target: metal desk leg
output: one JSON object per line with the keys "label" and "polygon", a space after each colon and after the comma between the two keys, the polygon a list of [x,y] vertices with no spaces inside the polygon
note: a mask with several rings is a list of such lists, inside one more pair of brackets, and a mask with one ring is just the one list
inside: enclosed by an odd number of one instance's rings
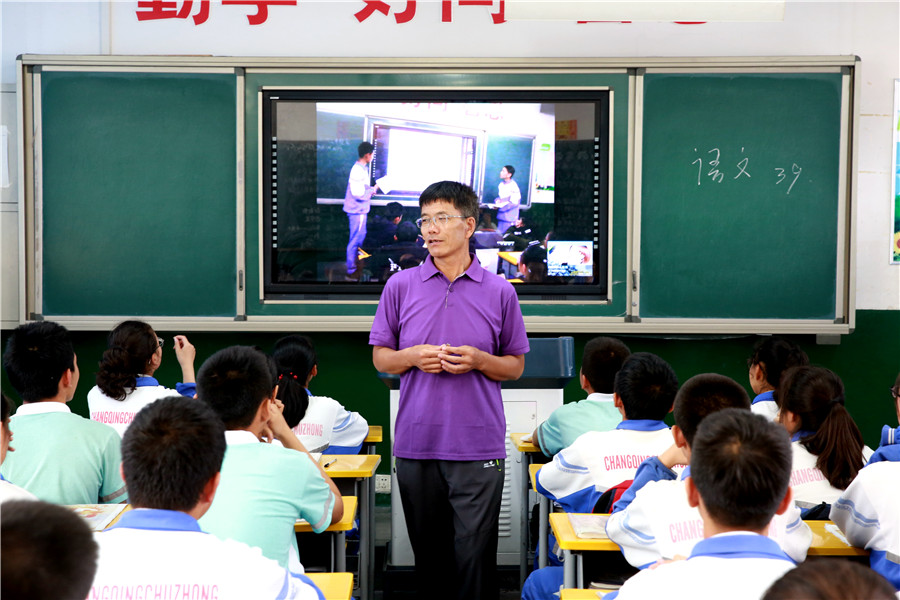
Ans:
{"label": "metal desk leg", "polygon": [[334,536],[333,541],[336,545],[335,552],[335,572],[346,572],[346,532],[340,531]]}
{"label": "metal desk leg", "polygon": [[538,544],[539,554],[538,564],[539,568],[543,568],[547,566],[548,560],[548,550],[547,546],[548,542],[549,524],[549,507],[550,503],[549,499],[540,494],[539,515],[539,540]]}
{"label": "metal desk leg", "polygon": [[374,565],[375,527],[374,518],[375,490],[371,478],[363,478],[360,482],[361,491],[360,516],[360,563],[359,567],[360,577],[360,590],[361,600],[372,600],[374,592]]}
{"label": "metal desk leg", "polygon": [[520,453],[522,494],[521,500],[520,519],[520,589],[521,589],[527,576],[527,570],[529,543],[528,537],[529,493],[529,460],[526,459],[526,453]]}
{"label": "metal desk leg", "polygon": [[564,586],[567,590],[575,587],[575,558],[569,550],[563,550],[564,560]]}

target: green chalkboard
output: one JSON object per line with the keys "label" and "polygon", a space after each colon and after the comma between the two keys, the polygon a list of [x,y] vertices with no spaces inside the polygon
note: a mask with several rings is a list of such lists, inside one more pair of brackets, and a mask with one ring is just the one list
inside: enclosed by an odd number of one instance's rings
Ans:
{"label": "green chalkboard", "polygon": [[44,72],[41,77],[42,239],[42,314],[46,315],[234,316],[236,312],[236,86],[234,74]]}
{"label": "green chalkboard", "polygon": [[513,179],[517,184],[522,195],[522,206],[527,205],[529,196],[532,163],[534,147],[534,139],[529,137],[490,135],[487,141],[482,202],[492,203],[497,197],[500,180],[499,172],[506,165],[511,165],[516,169]]}
{"label": "green chalkboard", "polygon": [[842,79],[841,73],[745,74],[647,74],[644,78],[640,242],[640,317],[835,320],[837,270],[845,268],[838,262],[839,180],[841,169],[841,123]]}

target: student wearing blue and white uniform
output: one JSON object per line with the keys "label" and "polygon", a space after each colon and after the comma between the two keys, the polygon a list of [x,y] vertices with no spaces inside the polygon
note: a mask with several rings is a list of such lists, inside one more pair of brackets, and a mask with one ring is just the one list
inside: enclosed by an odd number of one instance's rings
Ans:
{"label": "student wearing blue and white uniform", "polygon": [[[779,393],[781,407],[779,421],[791,436],[793,456],[791,484],[796,502],[803,512],[804,518],[825,518],[815,513],[809,514],[809,510],[823,503],[829,505],[836,501],[862,468],[872,454],[872,450],[864,445],[861,433],[844,405],[844,387],[839,377],[831,371],[822,367],[805,366],[788,369],[782,379]],[[817,510],[828,510],[824,506]]]}
{"label": "student wearing blue and white uniform", "polygon": [[795,366],[804,366],[809,364],[809,360],[804,351],[791,341],[777,337],[766,337],[755,344],[752,355],[748,360],[749,374],[749,381],[753,391],[756,395],[752,402],[751,410],[755,413],[763,415],[773,421],[777,420],[779,409],[775,396],[782,373],[789,368]]}
{"label": "student wearing blue and white uniform", "polygon": [[358,454],[368,433],[368,423],[359,413],[348,411],[337,401],[329,397],[313,395],[309,390],[310,381],[318,374],[317,357],[311,339],[301,335],[290,335],[276,341],[273,353],[278,372],[278,398],[284,405],[284,419],[300,441],[309,451],[331,454]]}
{"label": "student wearing blue and white uniform", "polygon": [[[198,397],[210,405],[225,423],[227,448],[221,470],[221,478],[216,501],[200,521],[202,528],[222,539],[234,539],[263,550],[263,555],[294,571],[301,572],[294,526],[296,519],[304,518],[318,534],[343,516],[343,501],[335,484],[295,436],[284,420],[273,374],[274,362],[259,350],[245,346],[234,346],[219,351],[205,361],[198,373]],[[264,435],[277,439],[281,444],[263,443]]]}
{"label": "student wearing blue and white uniform", "polygon": [[[882,433],[879,447],[877,448],[867,464],[884,461],[892,461],[896,462],[900,461],[900,427],[892,428],[886,424],[882,429]],[[899,423],[900,421],[900,375],[899,373],[896,380],[890,391]]]}
{"label": "student wearing blue and white uniform", "polygon": [[704,539],[695,544],[688,558],[661,564],[653,569],[645,569],[625,582],[618,592],[607,594],[604,598],[624,600],[683,596],[701,600],[709,599],[758,600],[772,583],[796,565],[765,533],[774,515],[784,513],[791,504],[790,476],[791,454],[789,442],[777,425],[744,409],[729,408],[712,414],[701,423],[691,452],[691,475],[686,481],[688,504],[699,509],[703,522]]}
{"label": "student wearing blue and white uniform", "polygon": [[176,390],[171,390],[161,385],[153,376],[160,366],[163,352],[163,342],[148,323],[130,320],[122,322],[111,331],[108,338],[108,349],[104,352],[100,362],[95,385],[88,393],[88,406],[91,419],[111,426],[122,436],[135,415],[145,406],[160,398],[175,395],[193,397],[196,393],[194,369],[195,348],[184,335],[174,337],[174,350],[181,369],[183,382],[176,384]]}
{"label": "student wearing blue and white uniform", "polygon": [[[290,572],[275,561],[265,558],[259,550],[233,540],[222,540],[201,530],[198,521],[212,505],[220,479],[220,469],[226,449],[224,426],[213,410],[199,400],[170,397],[155,402],[139,413],[123,438],[123,473],[129,489],[134,510],[124,513],[115,526],[94,535],[100,549],[97,571],[90,597],[102,598],[207,597],[222,600],[246,600],[285,599],[324,600],[323,595],[305,575]],[[190,465],[185,465],[184,456],[191,456]]]}
{"label": "student wearing blue and white uniform", "polygon": [[[690,469],[686,468],[679,479],[673,468],[677,464],[689,464],[692,444],[699,425],[709,415],[727,408],[750,409],[750,401],[744,389],[732,379],[718,374],[703,374],[692,377],[681,386],[675,400],[674,413],[676,425],[671,429],[676,443],[660,455],[646,460],[640,467],[632,485],[615,505],[606,528],[610,539],[618,544],[629,563],[643,569],[660,560],[689,555],[695,544],[703,539],[703,521],[697,509],[688,504],[686,490]],[[805,560],[812,538],[811,530],[800,518],[800,511],[792,501],[785,513],[775,515],[765,532],[797,563]]]}
{"label": "student wearing blue and white uniform", "polygon": [[121,457],[119,436],[110,426],[88,420],[72,412],[66,403],[73,399],[79,379],[77,360],[68,331],[59,324],[47,320],[18,326],[8,340],[2,360],[9,380],[24,402],[10,420],[10,432],[15,435],[17,451],[8,456],[2,466],[2,476],[44,501],[62,504],[117,503],[127,501],[128,495],[119,472]]}
{"label": "student wearing blue and white uniform", "polygon": [[614,401],[614,385],[615,377],[624,362],[630,354],[629,348],[618,339],[600,336],[589,340],[585,345],[580,373],[581,388],[588,393],[588,397],[580,401],[566,404],[554,410],[548,418],[536,428],[532,436],[533,443],[540,448],[544,456],[551,457],[561,450],[569,446],[581,435],[590,431],[608,431],[613,429],[621,422],[622,417]]}

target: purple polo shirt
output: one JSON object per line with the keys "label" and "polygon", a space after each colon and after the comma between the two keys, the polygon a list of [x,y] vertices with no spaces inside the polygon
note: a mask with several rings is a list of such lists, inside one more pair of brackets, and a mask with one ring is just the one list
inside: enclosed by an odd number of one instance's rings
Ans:
{"label": "purple polo shirt", "polygon": [[[526,354],[529,346],[516,292],[506,280],[483,269],[473,254],[471,266],[452,283],[436,268],[430,255],[421,266],[398,272],[387,281],[380,300],[369,339],[369,344],[398,350],[420,344],[470,345],[497,356]],[[448,373],[429,374],[412,367],[401,375],[399,410],[395,424],[394,455],[401,458],[466,461],[498,459],[506,457],[505,437],[506,425],[501,396],[501,385],[477,371],[456,375]]]}

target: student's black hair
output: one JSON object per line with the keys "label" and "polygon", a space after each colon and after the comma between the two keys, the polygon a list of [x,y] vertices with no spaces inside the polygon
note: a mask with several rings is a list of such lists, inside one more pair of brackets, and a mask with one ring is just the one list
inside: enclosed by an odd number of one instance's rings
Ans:
{"label": "student's black hair", "polygon": [[594,392],[610,394],[614,391],[615,377],[622,365],[631,353],[627,345],[618,339],[609,337],[599,336],[590,340],[585,344],[582,361],[581,372],[587,380]]}
{"label": "student's black hair", "polygon": [[105,395],[116,400],[124,400],[128,392],[133,391],[136,386],[136,376],[145,372],[147,365],[158,348],[158,337],[150,325],[142,321],[128,320],[117,325],[108,335],[108,349],[103,352],[96,378],[97,385]]}
{"label": "student's black hair", "polygon": [[317,356],[312,342],[308,337],[300,335],[291,335],[280,338],[275,344],[272,356],[277,366],[277,383],[279,387],[278,396],[284,406],[283,415],[288,425],[292,428],[296,426],[305,415],[309,405],[309,395],[305,386],[311,372],[317,363]]}
{"label": "student's black hair", "polygon": [[710,517],[718,524],[731,528],[743,528],[757,531],[767,527],[788,490],[792,463],[792,453],[789,439],[780,425],[745,409],[729,408],[711,414],[700,423],[692,448],[690,465],[692,478]]}
{"label": "student's black hair", "polygon": [[197,375],[197,387],[198,397],[209,404],[216,412],[229,430],[245,428],[250,425],[261,403],[270,396],[275,384],[266,356],[260,351],[248,346],[233,346],[218,351],[203,363]]}
{"label": "student's black hair", "polygon": [[514,176],[515,172],[516,171],[514,166],[510,165],[504,165],[504,167],[508,172],[510,174],[511,178]]}
{"label": "student's black hair", "polygon": [[3,503],[0,524],[0,572],[0,596],[5,599],[50,600],[84,600],[89,594],[97,568],[98,546],[87,523],[69,508],[37,500],[12,500]]}
{"label": "student's black hair", "polygon": [[67,328],[48,320],[21,325],[15,329],[8,339],[3,358],[3,363],[11,384],[25,402],[35,402],[55,397],[58,391],[58,385],[65,371],[75,369],[75,353]]}
{"label": "student's black hair", "polygon": [[365,155],[373,152],[375,148],[373,144],[366,141],[364,141],[359,144],[358,149],[358,157],[362,159]]}
{"label": "student's black hair", "polygon": [[398,242],[413,242],[417,239],[419,232],[414,223],[410,222],[403,222],[399,223],[395,234]]}
{"label": "student's black hair", "polygon": [[453,205],[464,217],[478,219],[479,203],[477,195],[469,186],[453,181],[441,181],[429,185],[421,194],[419,200],[420,209],[434,202],[445,201]]}
{"label": "student's black hair", "polygon": [[761,600],[843,600],[849,598],[872,600],[896,600],[896,591],[886,579],[869,567],[841,558],[825,558],[802,562],[795,568],[788,571],[771,585]]}
{"label": "student's black hair", "polygon": [[626,418],[630,420],[644,419],[662,420],[671,409],[678,386],[677,376],[671,366],[657,355],[645,352],[638,352],[630,355],[624,362],[615,377],[614,391],[622,400]]}
{"label": "student's black hair", "polygon": [[813,433],[800,439],[800,443],[811,453],[817,457],[816,466],[832,486],[842,490],[847,488],[864,464],[862,453],[864,446],[862,435],[845,406],[844,389],[843,383],[835,373],[826,368],[814,366],[789,368],[783,375],[779,389],[782,417],[787,410],[800,418],[799,430]]}
{"label": "student's black hair", "polygon": [[531,241],[522,253],[519,261],[528,268],[525,279],[527,281],[541,282],[546,280],[547,270],[547,251],[540,245],[540,241]]}
{"label": "student's black hair", "polygon": [[4,393],[0,393],[0,422],[6,422],[9,418],[12,411],[13,403],[11,399]]}
{"label": "student's black hair", "polygon": [[209,406],[199,399],[172,396],[155,401],[141,409],[125,432],[122,441],[122,467],[130,502],[134,507],[160,509],[187,512],[196,506],[204,487],[220,470],[226,446],[223,422]]}
{"label": "student's black hair", "polygon": [[749,368],[758,364],[763,372],[769,385],[777,390],[784,371],[793,366],[804,366],[809,364],[808,356],[798,345],[789,340],[774,336],[763,338],[755,344],[751,355],[747,362]]}
{"label": "student's black hair", "polygon": [[403,206],[399,202],[393,201],[388,203],[385,207],[385,216],[389,219],[394,219],[398,217],[402,217],[403,213]]}
{"label": "student's black hair", "polygon": [[675,398],[673,411],[676,425],[680,428],[689,446],[691,446],[701,421],[713,413],[728,408],[750,409],[751,402],[745,388],[732,379],[721,374],[705,373],[690,378],[681,386]]}

